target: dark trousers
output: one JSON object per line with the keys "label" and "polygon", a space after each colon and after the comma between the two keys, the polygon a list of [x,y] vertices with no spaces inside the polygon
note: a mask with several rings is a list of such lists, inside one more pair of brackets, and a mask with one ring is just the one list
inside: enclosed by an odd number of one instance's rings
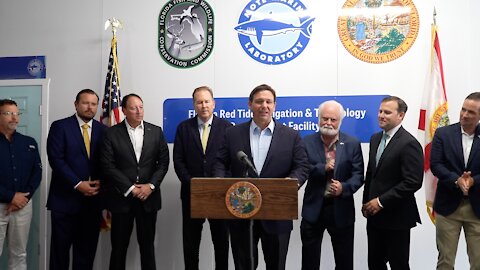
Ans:
{"label": "dark trousers", "polygon": [[400,230],[393,230],[377,228],[367,223],[368,247],[368,265],[370,270],[387,270],[386,262],[388,262],[391,270],[409,270],[409,257],[410,235],[410,229]]}
{"label": "dark trousers", "polygon": [[[190,206],[182,203],[183,227],[183,248],[185,268],[187,270],[199,270],[199,251],[203,225],[206,219],[194,219],[190,218]],[[215,254],[215,270],[228,270],[229,240],[229,236],[227,222],[223,220],[208,219],[209,222],[211,235]]]}
{"label": "dark trousers", "polygon": [[50,249],[50,270],[68,270],[70,262],[70,250],[72,247],[72,256],[73,254],[72,267],[73,270],[85,270],[92,269],[97,247],[101,220],[102,215],[100,210],[84,209],[82,211],[74,213],[64,213],[51,211],[51,221],[52,229]]}
{"label": "dark trousers", "polygon": [[353,270],[354,238],[354,224],[344,228],[339,228],[334,224],[333,205],[328,205],[322,208],[320,219],[315,223],[311,223],[302,218],[301,225],[302,255],[302,270],[316,270],[320,269],[321,248],[325,229],[330,234],[333,248],[336,270]]}
{"label": "dark trousers", "polygon": [[258,242],[261,240],[265,263],[266,263],[266,270],[285,270],[286,259],[290,236],[290,231],[285,233],[277,234],[267,233],[258,219],[253,222],[253,249],[250,248],[250,220],[235,220],[229,222],[229,226],[232,250],[236,270],[252,270],[252,254],[253,256],[253,269],[256,269],[258,265]]}
{"label": "dark trousers", "polygon": [[112,213],[111,232],[111,244],[112,246],[109,269],[112,270],[125,270],[126,257],[134,221],[136,222],[137,241],[139,246],[141,259],[141,270],[156,270],[154,245],[156,221],[157,217],[157,211],[149,212],[145,212],[141,203],[136,201],[129,213]]}

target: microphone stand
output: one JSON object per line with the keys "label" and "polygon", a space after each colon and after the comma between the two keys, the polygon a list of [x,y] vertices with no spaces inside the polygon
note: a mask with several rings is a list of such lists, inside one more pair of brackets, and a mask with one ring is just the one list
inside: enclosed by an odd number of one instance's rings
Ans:
{"label": "microphone stand", "polygon": [[[249,243],[251,266],[251,270],[255,270],[255,261],[253,247],[254,244],[252,243],[254,242],[253,235],[253,231],[254,221],[253,219],[249,219]],[[244,178],[249,178],[249,172],[248,174],[249,168],[250,167],[245,164],[244,167]]]}

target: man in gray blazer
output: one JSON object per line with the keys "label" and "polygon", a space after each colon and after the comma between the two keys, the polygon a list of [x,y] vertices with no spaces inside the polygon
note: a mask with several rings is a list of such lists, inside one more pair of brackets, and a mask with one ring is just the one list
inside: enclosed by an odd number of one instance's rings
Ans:
{"label": "man in gray blazer", "polygon": [[106,131],[101,158],[102,169],[105,176],[107,208],[112,212],[111,237],[112,250],[110,260],[110,270],[125,270],[126,255],[134,220],[136,223],[137,235],[141,256],[141,270],[156,270],[155,259],[154,243],[157,212],[161,207],[160,185],[167,172],[169,163],[169,151],[161,128],[147,122],[143,121],[144,111],[142,98],[135,94],[129,94],[123,98],[121,105],[126,119],[122,122],[110,128]]}

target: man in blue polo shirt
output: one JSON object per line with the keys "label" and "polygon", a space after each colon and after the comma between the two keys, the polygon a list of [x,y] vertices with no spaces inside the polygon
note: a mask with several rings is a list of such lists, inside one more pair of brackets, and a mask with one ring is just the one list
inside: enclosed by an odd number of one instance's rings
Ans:
{"label": "man in blue polo shirt", "polygon": [[2,253],[5,239],[7,238],[9,259],[8,266],[9,270],[20,270],[27,269],[26,256],[26,249],[32,214],[32,204],[30,200],[41,181],[42,167],[37,144],[34,139],[16,132],[16,128],[20,118],[20,113],[15,101],[5,99],[1,99],[0,102],[0,256]]}

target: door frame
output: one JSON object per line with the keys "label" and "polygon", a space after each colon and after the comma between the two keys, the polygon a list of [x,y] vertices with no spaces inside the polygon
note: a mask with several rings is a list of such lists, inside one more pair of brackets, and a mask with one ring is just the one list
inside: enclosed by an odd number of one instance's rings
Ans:
{"label": "door frame", "polygon": [[41,140],[39,143],[40,155],[42,162],[42,180],[39,187],[40,196],[39,201],[40,205],[39,216],[40,216],[39,225],[39,270],[47,270],[47,258],[48,242],[47,233],[48,229],[47,225],[48,219],[48,213],[46,207],[41,207],[46,205],[49,184],[47,179],[50,179],[51,171],[48,162],[46,148],[46,143],[49,126],[49,96],[50,78],[44,79],[33,79],[11,80],[0,80],[0,86],[41,86],[41,106],[40,110],[41,118]]}

